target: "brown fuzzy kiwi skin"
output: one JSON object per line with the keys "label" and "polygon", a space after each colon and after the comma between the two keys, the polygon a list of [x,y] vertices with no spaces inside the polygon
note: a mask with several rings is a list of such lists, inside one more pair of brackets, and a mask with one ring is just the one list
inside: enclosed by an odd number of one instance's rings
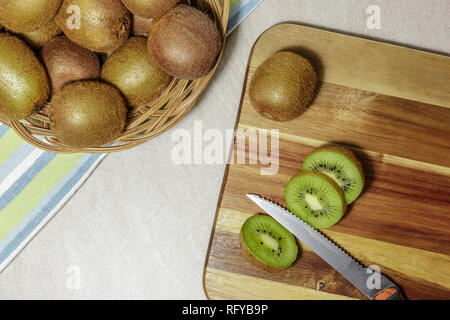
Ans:
{"label": "brown fuzzy kiwi skin", "polygon": [[251,264],[261,270],[266,271],[264,272],[274,273],[279,272],[286,269],[284,269],[269,265],[263,262],[257,257],[253,254],[246,244],[242,233],[242,227],[239,236],[239,241],[241,249],[241,251],[245,259]]}
{"label": "brown fuzzy kiwi skin", "polygon": [[325,174],[319,172],[309,171],[302,171],[297,174],[297,176],[302,175],[311,175],[320,177],[326,180],[339,194],[342,202],[343,210],[343,215],[344,217],[347,211],[347,203],[346,203],[344,195],[341,189],[337,183],[330,177]]}
{"label": "brown fuzzy kiwi skin", "polygon": [[27,43],[29,46],[35,50],[41,50],[44,45],[47,41],[60,34],[62,31],[56,23],[54,19],[47,24],[41,27],[35,31],[22,33],[21,36]]}
{"label": "brown fuzzy kiwi skin", "polygon": [[309,61],[301,56],[295,53],[287,51],[282,51],[273,54],[266,60],[262,64],[255,72],[251,80],[249,94],[252,105],[262,115],[272,120],[279,121],[286,121],[291,120],[299,116],[306,110],[313,98],[317,82],[317,76],[313,67]]}
{"label": "brown fuzzy kiwi skin", "polygon": [[47,24],[52,20],[53,20],[58,11],[63,0],[0,0],[0,22],[5,28],[17,33],[29,32],[34,31]]}
{"label": "brown fuzzy kiwi skin", "polygon": [[0,33],[0,46],[1,50],[0,59],[0,114],[11,120],[20,120],[30,116],[33,112],[44,104],[48,98],[50,91],[49,79],[44,67],[26,43],[17,37],[6,33]]}
{"label": "brown fuzzy kiwi skin", "polygon": [[60,91],[53,95],[50,104],[50,111],[51,127],[58,141],[66,145],[76,148],[83,148],[98,147],[112,142],[120,136],[124,129],[127,116],[127,110],[125,100],[117,89],[107,84],[96,81],[76,81],[68,84]]}
{"label": "brown fuzzy kiwi skin", "polygon": [[132,18],[132,29],[131,33],[135,36],[144,36],[148,37],[151,27],[153,23],[153,19],[149,19],[145,18],[135,15],[133,15]]}
{"label": "brown fuzzy kiwi skin", "polygon": [[212,67],[220,51],[222,44],[222,37],[215,23],[203,12],[195,8],[182,4],[180,4],[166,14],[154,21],[149,34],[148,48],[150,52],[155,60],[165,72],[177,78],[190,80],[194,80],[202,77],[208,74]]}
{"label": "brown fuzzy kiwi skin", "polygon": [[111,56],[106,59],[102,69],[102,80],[113,85],[121,91],[130,107],[135,107],[145,103],[149,102],[161,94],[171,81],[172,77],[163,71],[156,63],[150,54],[147,49],[147,37],[132,37],[120,48],[115,51]]}
{"label": "brown fuzzy kiwi skin", "polygon": [[322,147],[321,147],[311,152],[310,155],[317,152],[324,151],[330,151],[342,154],[350,160],[359,170],[362,177],[363,188],[364,188],[365,182],[365,177],[363,167],[359,160],[358,159],[354,154],[353,152],[346,148],[340,146],[332,145],[327,145]]}
{"label": "brown fuzzy kiwi skin", "polygon": [[134,14],[147,19],[153,19],[161,16],[166,13],[176,5],[181,0],[162,0],[164,1],[158,0],[122,0],[123,4]]}
{"label": "brown fuzzy kiwi skin", "polygon": [[[120,0],[64,0],[62,5],[56,17],[56,21],[67,37],[72,41],[83,47],[95,52],[111,52],[123,45],[128,38],[131,30],[131,14],[125,7]],[[72,28],[68,27],[67,22],[73,14],[67,13],[67,8],[73,5],[78,6],[81,12],[81,25],[80,29]]]}
{"label": "brown fuzzy kiwi skin", "polygon": [[100,62],[97,55],[71,41],[65,36],[58,36],[47,42],[41,52],[41,58],[47,69],[51,82],[53,94],[61,90],[67,83],[79,80],[92,80],[100,78],[101,72]]}

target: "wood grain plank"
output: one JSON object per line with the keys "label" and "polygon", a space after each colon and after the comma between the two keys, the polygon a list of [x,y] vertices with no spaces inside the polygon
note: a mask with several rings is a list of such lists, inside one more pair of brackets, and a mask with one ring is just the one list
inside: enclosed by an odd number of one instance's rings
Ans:
{"label": "wood grain plank", "polygon": [[248,96],[248,89],[244,99],[239,124],[268,129],[278,129],[283,133],[349,145],[368,150],[427,163],[450,167],[450,108],[444,108],[407,100],[325,83],[323,83],[314,102],[304,114],[294,120],[286,122],[276,122],[260,116],[251,105]]}
{"label": "wood grain plank", "polygon": [[312,28],[293,24],[280,24],[266,31],[258,40],[255,45],[250,63],[251,67],[258,67],[268,56],[277,51],[289,49],[298,51],[313,61],[319,73],[319,78],[325,82],[382,94],[446,107],[450,107],[450,78],[449,57],[411,49],[403,47]]}
{"label": "wood grain plank", "polygon": [[[205,272],[205,291],[209,299],[226,300],[292,300],[351,300],[350,298],[315,290],[300,287],[274,281],[267,280],[255,277],[246,276],[212,268],[207,268]],[[251,282],[251,286],[247,285]]]}
{"label": "wood grain plank", "polygon": [[[367,298],[327,263],[314,253],[306,250],[302,250],[299,257],[290,268],[278,272],[270,273],[260,270],[247,262],[241,253],[239,245],[238,234],[225,232],[216,230],[214,237],[213,244],[211,248],[208,267],[238,274],[270,280],[311,289],[321,288],[321,291],[347,297],[359,299],[365,299]],[[402,289],[407,298],[412,299],[450,299],[450,290],[439,285],[423,280],[411,277],[401,273],[397,270],[393,270],[382,265],[376,264],[381,268],[381,272],[394,280]],[[367,261],[361,260],[364,265],[374,265],[373,261]]]}
{"label": "wood grain plank", "polygon": [[[408,278],[416,278],[419,282],[422,281],[433,283],[450,291],[450,256],[435,253],[424,250],[403,246],[396,245],[381,241],[356,236],[329,230],[323,230],[323,233],[354,257],[359,260],[378,265],[394,270]],[[242,212],[234,210],[220,209],[216,225],[216,231],[228,234],[232,237],[237,237],[244,222],[256,212]],[[308,247],[301,243],[302,251],[311,251]],[[433,270],[432,274],[429,270]]]}
{"label": "wood grain plank", "polygon": [[[361,299],[366,299],[363,295],[332,268],[316,255],[309,251],[303,250],[298,260],[288,269],[278,273],[267,273],[256,268],[248,263],[242,256],[239,247],[238,239],[236,234],[232,235],[224,233],[216,232],[217,242],[213,247],[218,251],[211,250],[211,261],[210,266],[213,268],[222,268],[226,267],[225,270],[241,274],[248,275],[299,286],[311,289],[315,289],[320,286],[322,291],[349,297]],[[450,298],[450,290],[428,282],[406,276],[398,271],[394,271],[384,266],[378,264],[381,268],[382,272],[396,281],[400,286],[404,287],[404,292],[409,299],[446,299]],[[373,264],[363,260],[361,261],[367,265]]]}
{"label": "wood grain plank", "polygon": [[[341,232],[440,253],[445,254],[450,254],[450,176],[446,176],[383,162],[383,158],[373,153],[367,154],[362,150],[355,149],[356,155],[361,160],[366,173],[366,186],[364,192],[356,202],[349,207],[349,211],[339,224],[335,225],[331,229]],[[295,141],[285,140],[283,136],[280,140],[280,162],[278,174],[271,176],[259,175],[260,165],[231,165],[229,170],[227,183],[225,187],[221,207],[243,211],[250,211],[255,209],[254,204],[245,197],[245,193],[256,193],[272,199],[284,205],[284,189],[289,179],[300,171],[302,160],[315,148]]]}

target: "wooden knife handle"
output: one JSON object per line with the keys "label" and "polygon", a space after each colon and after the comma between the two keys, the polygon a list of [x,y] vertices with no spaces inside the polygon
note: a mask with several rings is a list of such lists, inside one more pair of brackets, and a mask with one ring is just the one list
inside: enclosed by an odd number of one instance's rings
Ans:
{"label": "wooden knife handle", "polygon": [[404,300],[404,298],[402,296],[398,287],[390,287],[392,288],[388,288],[381,291],[376,295],[374,299],[377,300]]}

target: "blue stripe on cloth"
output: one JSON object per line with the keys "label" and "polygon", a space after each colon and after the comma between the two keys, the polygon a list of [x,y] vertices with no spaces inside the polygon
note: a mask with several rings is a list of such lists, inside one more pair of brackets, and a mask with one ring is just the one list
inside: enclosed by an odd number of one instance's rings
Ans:
{"label": "blue stripe on cloth", "polygon": [[1,165],[0,166],[0,185],[6,177],[35,149],[32,145],[25,143],[24,143]]}
{"label": "blue stripe on cloth", "polygon": [[40,172],[57,154],[46,152],[41,155],[29,169],[0,197],[0,211],[4,209],[16,196],[22,192],[22,191]]}
{"label": "blue stripe on cloth", "polygon": [[8,127],[2,124],[0,124],[0,139],[5,133],[6,135],[6,133],[9,129]]}
{"label": "blue stripe on cloth", "polygon": [[262,0],[251,0],[243,6],[233,15],[229,18],[229,24],[228,22],[227,32],[229,32],[233,30],[246,16],[262,2]]}
{"label": "blue stripe on cloth", "polygon": [[64,177],[40,202],[14,229],[14,230],[3,239],[0,248],[0,265],[4,262],[15,249],[21,245],[21,244],[55,208],[62,200],[75,186],[79,182],[92,166],[102,155],[92,154],[84,157],[77,163],[75,167],[70,170]]}

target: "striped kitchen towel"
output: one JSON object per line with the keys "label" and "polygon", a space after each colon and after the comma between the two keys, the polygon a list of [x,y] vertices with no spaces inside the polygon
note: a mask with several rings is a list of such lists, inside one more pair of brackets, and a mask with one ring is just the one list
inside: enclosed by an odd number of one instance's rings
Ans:
{"label": "striped kitchen towel", "polygon": [[[42,151],[26,143],[11,129],[0,123],[0,273],[23,248],[55,214],[78,189],[105,156],[96,154],[83,154],[59,155]],[[232,0],[229,33],[263,0]]]}
{"label": "striped kitchen towel", "polygon": [[228,26],[227,31],[228,35],[230,33],[260,4],[264,0],[231,0],[230,5],[230,14]]}
{"label": "striped kitchen towel", "polygon": [[0,123],[0,271],[4,269],[7,265],[29,241],[51,218],[76,191],[104,157],[104,155],[86,154],[58,155],[53,153],[45,152],[26,143],[12,130]]}

